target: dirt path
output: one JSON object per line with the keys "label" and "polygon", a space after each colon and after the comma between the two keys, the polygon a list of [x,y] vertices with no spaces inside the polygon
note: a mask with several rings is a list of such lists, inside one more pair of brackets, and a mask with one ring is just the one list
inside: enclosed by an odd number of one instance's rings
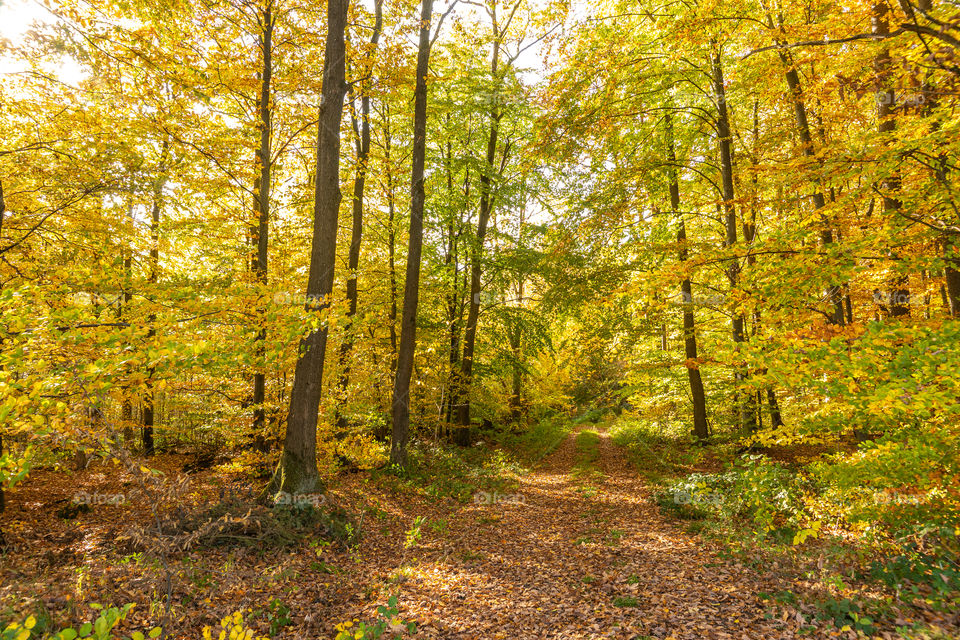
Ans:
{"label": "dirt path", "polygon": [[[533,638],[794,638],[799,624],[792,618],[787,622],[765,618],[767,607],[755,596],[760,591],[775,592],[781,587],[774,576],[760,576],[737,564],[721,560],[701,547],[703,543],[664,518],[648,499],[648,491],[619,448],[602,433],[598,464],[604,476],[580,481],[569,475],[577,457],[572,435],[539,468],[521,479],[522,504],[506,501],[467,507],[445,537],[450,542],[436,558],[421,558],[400,588],[404,611],[421,621],[419,638]],[[583,484],[596,485],[595,493]]]}

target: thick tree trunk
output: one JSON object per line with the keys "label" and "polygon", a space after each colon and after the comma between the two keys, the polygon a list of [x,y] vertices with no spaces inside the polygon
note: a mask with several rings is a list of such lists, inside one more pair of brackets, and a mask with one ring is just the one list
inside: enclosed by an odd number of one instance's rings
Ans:
{"label": "thick tree trunk", "polygon": [[[683,329],[685,360],[693,407],[694,433],[700,442],[705,441],[709,436],[704,388],[700,371],[697,364],[698,351],[691,279],[687,276],[681,283],[681,290],[683,309]],[[669,112],[666,113],[665,122],[667,134],[669,174],[670,178],[669,186],[671,210],[679,219],[677,238],[679,249],[678,259],[681,265],[688,260],[685,223],[680,211],[680,196],[676,154],[674,146],[672,120]]]}
{"label": "thick tree trunk", "polygon": [[[719,141],[724,221],[726,233],[725,246],[732,249],[738,243],[737,218],[735,204],[732,150],[732,138],[720,51],[718,48],[712,59],[713,82],[717,105],[717,132]],[[756,429],[756,414],[753,394],[741,392],[737,390],[737,402],[739,406],[740,426],[752,432]],[[742,313],[734,311],[732,319],[732,336],[737,353],[745,341],[744,320]],[[740,264],[737,259],[731,258],[727,273],[731,291],[735,291],[739,285]],[[741,385],[747,379],[747,373],[738,364],[735,373],[736,384]]]}
{"label": "thick tree trunk", "polygon": [[[368,89],[365,85],[361,90],[361,110],[358,137],[356,142],[357,160],[353,191],[351,240],[348,257],[348,268],[346,292],[348,304],[347,323],[339,354],[339,374],[337,388],[337,427],[342,432],[347,426],[347,420],[342,410],[350,377],[350,355],[354,341],[354,330],[353,323],[356,315],[358,303],[358,276],[363,229],[363,212],[364,194],[370,145],[370,100]],[[382,26],[382,0],[378,0],[375,5],[376,19],[371,41],[374,50],[378,43]],[[354,130],[358,129],[356,121],[354,121]]]}
{"label": "thick tree trunk", "polygon": [[[334,276],[338,215],[341,196],[339,184],[340,128],[344,95],[346,91],[345,70],[345,32],[349,0],[327,0],[327,34],[324,58],[324,73],[317,142],[317,170],[314,199],[314,221],[306,307],[307,312],[324,312],[329,310]],[[321,489],[316,462],[316,444],[318,416],[328,332],[327,318],[321,317],[319,327],[315,328],[300,342],[290,401],[288,421],[282,459],[267,490],[293,493],[310,493]]]}
{"label": "thick tree trunk", "polygon": [[[256,160],[259,170],[254,189],[254,202],[257,215],[257,223],[252,230],[257,252],[252,262],[252,268],[257,284],[262,286],[267,284],[271,170],[272,166],[271,147],[271,127],[272,105],[271,89],[272,69],[272,35],[275,22],[272,13],[272,2],[267,1],[261,17],[260,47],[262,52],[261,87],[258,102],[258,123],[260,143],[256,153]],[[254,448],[264,453],[268,448],[264,432],[265,424],[265,371],[264,366],[266,332],[262,306],[258,308],[258,320],[261,324],[255,336],[255,358],[258,368],[254,375],[252,400]]]}
{"label": "thick tree trunk", "polygon": [[[521,363],[523,330],[523,326],[519,314],[512,319],[512,326],[508,338],[513,359],[512,368],[512,385],[509,403],[510,407],[510,413],[512,420],[517,421],[521,418],[523,412],[522,391],[523,376],[524,370]],[[522,308],[524,296],[524,279],[522,273],[517,284],[517,309]],[[523,224],[522,212],[519,224]]]}
{"label": "thick tree trunk", "polygon": [[407,462],[407,445],[409,437],[410,386],[416,339],[416,322],[419,297],[419,285],[423,236],[423,216],[425,200],[424,182],[427,112],[427,75],[429,71],[430,34],[433,0],[422,0],[421,23],[416,75],[411,173],[411,202],[407,265],[401,328],[393,395],[392,413],[393,417],[390,462],[404,468]]}
{"label": "thick tree trunk", "polygon": [[[121,323],[132,299],[132,260],[133,250],[128,246],[124,248],[123,270],[123,281],[121,298],[117,310],[117,318]],[[121,406],[121,423],[124,442],[128,448],[132,448],[135,436],[133,429],[133,407],[130,396],[130,387],[125,385]],[[132,223],[133,220],[132,186],[128,203],[127,215]],[[124,371],[127,376],[130,372],[129,365],[125,365]]]}
{"label": "thick tree trunk", "polygon": [[783,426],[784,424],[775,392],[772,387],[767,387],[767,396],[769,409],[771,417],[771,426],[775,429]]}

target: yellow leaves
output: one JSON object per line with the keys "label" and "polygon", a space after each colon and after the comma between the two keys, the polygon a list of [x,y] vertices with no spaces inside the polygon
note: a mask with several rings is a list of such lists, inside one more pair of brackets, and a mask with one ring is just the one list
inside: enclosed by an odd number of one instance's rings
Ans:
{"label": "yellow leaves", "polygon": [[801,544],[811,537],[818,538],[822,525],[822,521],[815,521],[807,528],[801,530],[793,537],[793,545],[797,545]]}

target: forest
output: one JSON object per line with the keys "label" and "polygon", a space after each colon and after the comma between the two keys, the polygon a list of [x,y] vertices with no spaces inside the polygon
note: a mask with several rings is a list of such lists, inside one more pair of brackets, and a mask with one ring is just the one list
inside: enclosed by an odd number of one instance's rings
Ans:
{"label": "forest", "polygon": [[960,638],[960,170],[960,5],[945,0],[0,0],[0,640],[499,638],[630,639]]}

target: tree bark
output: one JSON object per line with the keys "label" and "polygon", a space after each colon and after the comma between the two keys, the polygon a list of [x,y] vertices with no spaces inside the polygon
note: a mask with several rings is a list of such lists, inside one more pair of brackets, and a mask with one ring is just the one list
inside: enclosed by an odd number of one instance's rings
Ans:
{"label": "tree bark", "polygon": [[[795,118],[804,156],[814,162],[816,155],[798,71],[788,50],[781,48],[777,51],[785,69],[784,75],[794,107]],[[821,228],[819,233],[822,247],[827,251],[834,242],[833,232],[823,214],[826,204],[820,177],[814,179],[815,187],[812,199],[820,220]],[[824,294],[830,308],[828,323],[841,326],[845,324],[845,313],[841,285],[829,284]],[[782,19],[779,28],[783,29]],[[776,44],[783,45],[779,39]]]}
{"label": "tree bark", "polygon": [[[460,239],[464,226],[462,216],[456,223],[452,214],[447,218],[446,229],[447,234],[444,261],[444,265],[450,278],[451,290],[446,296],[445,305],[448,333],[448,358],[447,393],[441,411],[442,432],[445,438],[451,437],[451,426],[455,404],[459,401],[460,341],[461,328],[465,306],[463,295],[464,288],[460,286]],[[446,171],[448,196],[453,203],[455,196],[452,163],[452,143],[448,138],[444,162]],[[468,166],[464,173],[464,201],[469,202],[470,171]],[[446,124],[450,127],[450,120],[448,115]]]}
{"label": "tree bark", "polygon": [[[699,441],[704,442],[709,436],[705,398],[705,392],[700,371],[697,364],[698,352],[691,280],[686,276],[681,283],[681,290],[683,309],[683,330],[685,357],[693,407],[694,423],[694,433]],[[685,222],[680,212],[680,196],[676,154],[674,146],[672,120],[669,111],[665,114],[665,123],[667,134],[670,202],[673,215],[679,217],[677,236],[679,250],[678,259],[682,266],[688,259],[688,254]]]}
{"label": "tree bark", "polygon": [[[717,129],[720,151],[721,174],[724,218],[726,235],[725,246],[732,249],[738,243],[737,220],[735,205],[732,150],[732,138],[720,50],[718,46],[713,56],[712,65],[714,90],[717,102]],[[756,430],[756,414],[753,394],[745,393],[737,390],[737,399],[741,427],[750,431]],[[732,338],[735,344],[735,349],[738,354],[745,340],[744,317],[739,311],[734,310],[732,318]],[[740,265],[738,259],[732,259],[726,272],[732,292],[739,286]],[[735,371],[735,379],[738,386],[744,383],[748,373],[738,364]]]}
{"label": "tree bark", "polygon": [[393,180],[393,169],[391,161],[391,133],[389,123],[389,113],[386,113],[384,121],[384,159],[386,167],[388,215],[388,263],[390,295],[389,326],[389,335],[391,348],[390,369],[391,379],[395,376],[398,346],[398,338],[396,328],[398,313],[397,295],[398,287],[396,272],[396,231],[395,227],[396,213],[396,207],[395,188]]}
{"label": "tree bark", "polygon": [[[463,341],[464,345],[459,378],[457,388],[458,397],[457,408],[457,427],[454,431],[454,442],[461,446],[469,446],[471,439],[471,429],[470,402],[473,364],[477,327],[479,317],[483,250],[487,228],[492,209],[493,197],[491,188],[496,154],[500,120],[502,116],[495,96],[489,113],[490,127],[487,143],[485,171],[479,177],[481,191],[477,231],[471,261],[469,303]],[[494,40],[491,61],[491,77],[494,83],[495,93],[499,88],[498,73],[501,35],[495,22],[494,24]]]}
{"label": "tree bark", "polygon": [[419,300],[419,285],[423,236],[423,216],[425,200],[424,182],[427,112],[427,75],[429,71],[430,40],[433,0],[422,0],[414,105],[413,143],[411,167],[411,198],[408,252],[400,337],[393,394],[392,413],[393,418],[390,462],[404,468],[407,462],[407,446],[409,434],[410,396],[409,391],[415,350],[417,309]]}
{"label": "tree bark", "polygon": [[[149,366],[147,372],[145,390],[142,401],[141,430],[141,439],[144,456],[152,456],[155,452],[154,434],[155,418],[155,409],[154,378],[156,370],[154,366]],[[148,278],[148,285],[154,285],[158,282],[159,260],[159,230],[161,210],[162,193],[166,178],[159,177],[155,184],[152,205],[150,231],[151,243],[149,255],[150,272]],[[156,315],[152,312],[148,318],[147,344],[151,346],[156,335]],[[168,148],[165,140],[162,156],[165,156]]]}
{"label": "tree bark", "polygon": [[[371,137],[370,130],[370,103],[369,88],[366,83],[361,88],[361,109],[358,135],[356,141],[357,165],[353,191],[351,240],[348,256],[348,267],[346,293],[348,304],[347,322],[339,354],[339,374],[337,388],[337,427],[342,432],[347,426],[347,420],[342,411],[350,376],[350,354],[354,343],[353,324],[358,305],[358,275],[363,229],[363,214],[364,194]],[[370,42],[375,50],[378,43],[382,27],[382,0],[378,0],[375,4],[376,20]],[[358,129],[356,121],[353,128]]]}
{"label": "tree bark", "polygon": [[[271,149],[271,127],[272,105],[271,87],[272,71],[272,36],[275,23],[272,12],[272,2],[268,1],[260,18],[261,30],[259,36],[262,55],[261,85],[258,103],[258,123],[260,143],[256,153],[256,160],[259,171],[254,188],[254,202],[257,215],[257,225],[252,229],[256,247],[256,253],[251,265],[257,284],[262,286],[267,284],[269,219],[270,209],[270,189],[272,164]],[[264,324],[262,303],[258,308],[258,321],[260,325],[255,337],[255,358],[258,368],[254,375],[252,400],[254,448],[264,453],[268,448],[264,432],[265,424],[265,351],[266,329]]]}
{"label": "tree bark", "polygon": [[[891,67],[891,56],[885,44],[881,41],[881,49],[875,59],[875,70],[877,85],[877,102],[878,132],[891,137],[896,128],[895,108],[896,104],[896,91],[889,86]],[[891,318],[910,315],[908,279],[906,276],[896,276],[890,280],[888,293],[887,310]],[[882,198],[882,212],[889,217],[898,214],[902,205],[896,194],[900,188],[900,175],[894,171],[881,182]],[[888,7],[883,1],[873,5],[872,28],[874,34],[882,40],[889,35],[889,24],[887,19]],[[892,257],[895,262],[899,261],[899,256],[895,254]]]}
{"label": "tree bark", "polygon": [[944,251],[947,264],[944,270],[945,280],[945,287],[949,308],[950,315],[955,318],[960,318],[960,241],[956,235],[948,235],[944,244]]}
{"label": "tree bark", "polygon": [[[306,311],[323,313],[329,309],[334,276],[338,215],[341,196],[339,184],[340,128],[344,95],[346,91],[345,68],[345,34],[349,0],[327,0],[327,34],[324,57],[324,72],[317,142],[317,170],[314,199],[314,219],[310,265],[307,287]],[[328,331],[328,319],[321,316],[319,325],[300,341],[289,407],[289,414],[282,458],[267,490],[293,493],[309,493],[322,489],[316,466],[316,435]]]}

